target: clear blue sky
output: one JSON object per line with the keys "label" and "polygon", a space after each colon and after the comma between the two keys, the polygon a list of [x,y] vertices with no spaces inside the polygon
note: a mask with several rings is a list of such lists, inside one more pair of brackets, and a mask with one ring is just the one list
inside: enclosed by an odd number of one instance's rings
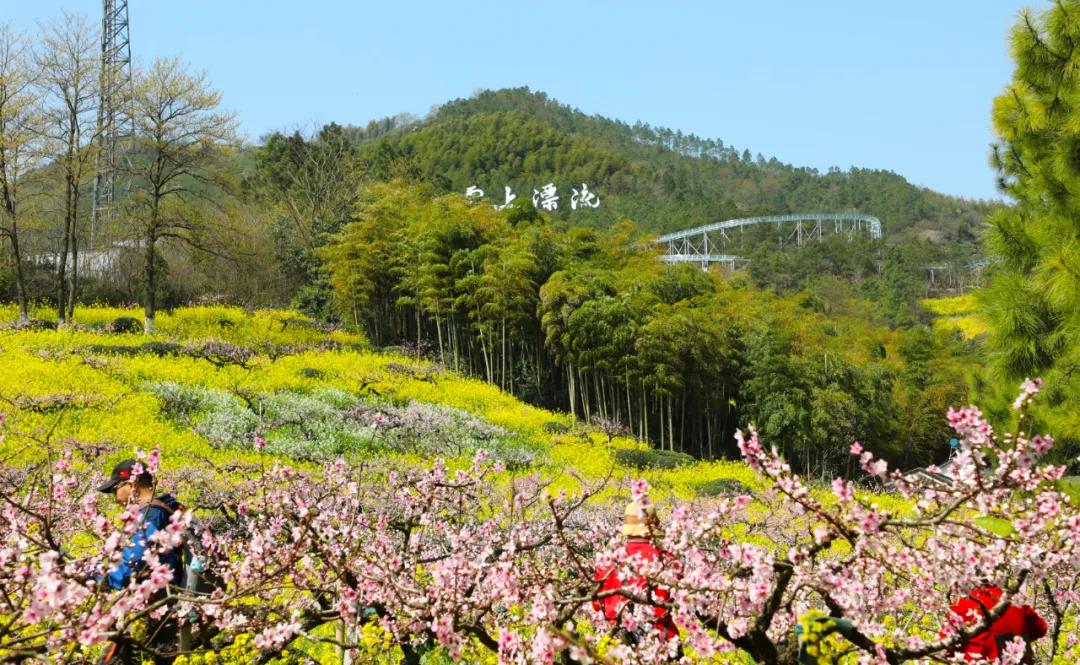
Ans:
{"label": "clear blue sky", "polygon": [[[675,1],[664,4],[634,0],[533,2],[366,2],[355,0],[129,0],[135,59],[147,62],[158,56],[178,55],[209,74],[252,141],[274,129],[307,129],[327,121],[358,124],[404,111],[423,116],[432,106],[486,88],[527,85],[586,112],[680,129],[797,165],[886,168],[933,189],[974,198],[996,197],[988,156],[991,100],[1011,77],[1006,34],[1022,6],[1046,7],[1046,0],[922,0],[891,2],[872,0]],[[65,10],[99,19],[100,0],[0,0],[0,18],[25,31]]]}

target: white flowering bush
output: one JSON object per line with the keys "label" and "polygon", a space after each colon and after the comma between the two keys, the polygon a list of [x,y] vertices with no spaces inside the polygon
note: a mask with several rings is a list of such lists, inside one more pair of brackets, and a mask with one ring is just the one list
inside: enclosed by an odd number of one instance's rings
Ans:
{"label": "white flowering bush", "polygon": [[166,381],[146,383],[145,388],[161,400],[163,412],[179,424],[190,428],[218,448],[251,447],[257,436],[263,443],[266,451],[298,459],[321,459],[329,455],[356,453],[400,453],[433,457],[471,456],[480,450],[514,468],[529,467],[541,456],[536,447],[523,443],[510,432],[464,410],[414,401],[397,402],[384,399],[361,398],[352,393],[334,388],[324,388],[309,392],[283,391],[233,394],[220,390]]}

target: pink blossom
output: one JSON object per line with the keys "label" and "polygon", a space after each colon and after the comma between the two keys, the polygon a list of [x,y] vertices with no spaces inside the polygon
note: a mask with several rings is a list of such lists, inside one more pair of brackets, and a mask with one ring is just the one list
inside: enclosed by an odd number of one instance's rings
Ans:
{"label": "pink blossom", "polygon": [[1038,394],[1043,384],[1042,378],[1027,379],[1022,382],[1019,393],[1012,406],[1013,410],[1018,410],[1031,403]]}
{"label": "pink blossom", "polygon": [[[140,575],[126,588],[115,592],[86,582],[87,573],[112,570],[139,527],[141,515],[137,504],[111,515],[98,507],[92,480],[57,448],[51,459],[62,460],[33,476],[23,468],[5,467],[5,476],[29,479],[0,506],[0,582],[12,611],[4,615],[18,634],[41,634],[41,654],[70,652],[72,660],[84,659],[114,632],[128,637],[136,618],[165,611],[155,600],[173,578],[164,553],[182,542],[199,549],[224,586],[202,597],[169,588],[184,615],[213,626],[224,641],[245,632],[269,660],[298,640],[327,640],[339,616],[355,627],[362,607],[379,607],[378,624],[400,644],[434,639],[454,656],[498,657],[504,663],[550,663],[570,652],[582,662],[596,659],[602,638],[622,627],[640,636],[636,647],[605,643],[604,659],[616,665],[669,663],[680,644],[704,658],[723,660],[740,645],[781,644],[805,612],[827,609],[853,621],[869,642],[850,646],[852,662],[893,663],[896,650],[937,644],[939,629],[952,640],[922,661],[942,660],[957,636],[947,622],[949,606],[987,578],[1009,590],[1022,579],[1015,602],[1045,604],[1047,588],[1059,606],[1076,608],[1075,572],[1080,562],[1080,511],[1056,486],[1065,468],[1038,462],[1051,445],[1048,437],[998,437],[977,408],[969,407],[948,414],[964,442],[952,462],[953,485],[891,476],[908,507],[897,509],[841,478],[831,480],[832,498],[804,480],[750,428],[736,438],[743,456],[756,474],[752,495],[674,499],[654,491],[643,478],[630,482],[633,498],[664,501],[664,533],[657,538],[655,558],[629,553],[618,528],[625,502],[614,487],[583,481],[580,489],[547,492],[549,480],[539,475],[498,477],[484,457],[418,466],[375,460],[329,459],[322,465],[236,464],[220,475],[200,467],[163,475],[165,483],[200,488],[199,500],[219,508],[178,511],[148,542]],[[598,587],[606,570],[622,581],[624,594],[642,593],[616,621],[609,622]],[[887,465],[857,443],[849,448],[867,474],[889,478]],[[58,542],[91,543],[68,558],[40,545],[46,525]],[[665,641],[654,628],[658,606],[668,612],[679,628],[678,640]],[[1076,640],[1066,635],[1058,655],[1071,663],[1080,657]],[[221,527],[194,537],[200,519],[217,519],[219,512],[227,517]],[[54,508],[52,497],[59,485],[68,501]],[[1013,659],[1021,647],[1007,645],[1003,655]],[[1045,657],[1046,642],[1032,645]]]}

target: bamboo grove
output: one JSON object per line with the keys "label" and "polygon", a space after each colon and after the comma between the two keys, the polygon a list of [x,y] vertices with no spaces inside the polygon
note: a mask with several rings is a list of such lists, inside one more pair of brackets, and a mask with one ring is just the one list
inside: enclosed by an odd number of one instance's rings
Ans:
{"label": "bamboo grove", "polygon": [[627,221],[602,232],[551,220],[527,203],[501,211],[458,195],[438,195],[430,187],[397,183],[377,183],[362,189],[350,223],[319,250],[339,317],[381,347],[406,347],[409,353],[435,358],[451,369],[477,376],[531,402],[563,410],[650,441],[662,450],[708,458],[733,455],[732,435],[739,422],[755,422],[810,474],[835,471],[852,439],[871,443],[904,463],[927,463],[947,453],[947,438],[936,415],[942,405],[966,397],[961,359],[964,343],[926,329],[894,330],[871,317],[823,313],[843,307],[822,306],[822,297],[836,303],[859,298],[849,285],[837,278],[817,296],[781,296],[754,287],[746,275],[703,271],[695,266],[667,266],[659,262],[648,238]]}

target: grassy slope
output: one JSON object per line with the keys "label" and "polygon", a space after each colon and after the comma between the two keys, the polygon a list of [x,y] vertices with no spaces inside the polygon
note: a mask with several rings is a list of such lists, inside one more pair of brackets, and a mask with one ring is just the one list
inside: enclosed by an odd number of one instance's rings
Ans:
{"label": "grassy slope", "polygon": [[[262,456],[245,443],[217,448],[203,436],[164,412],[162,401],[147,386],[154,382],[169,382],[235,394],[290,392],[308,394],[332,389],[362,395],[375,388],[381,397],[403,403],[414,401],[463,409],[511,432],[516,439],[545,452],[529,471],[555,479],[555,488],[572,490],[581,484],[575,474],[590,480],[613,474],[610,492],[623,494],[629,477],[646,477],[662,497],[692,498],[703,484],[722,479],[738,480],[747,486],[757,485],[753,472],[737,462],[696,463],[674,469],[637,469],[616,463],[615,450],[644,448],[640,443],[618,437],[609,443],[605,435],[576,426],[569,417],[527,405],[489,385],[403,357],[368,352],[362,339],[340,331],[322,332],[294,312],[262,311],[247,314],[237,308],[209,307],[180,309],[160,316],[154,341],[173,342],[193,349],[210,339],[243,346],[258,352],[245,366],[218,366],[205,359],[185,355],[117,354],[101,347],[135,347],[148,341],[142,334],[112,334],[100,329],[119,316],[137,316],[136,310],[92,307],[76,310],[76,331],[0,330],[0,410],[7,412],[9,424],[21,430],[42,432],[61,420],[55,435],[106,446],[113,459],[160,445],[166,468],[182,467],[203,457],[219,463]],[[75,401],[60,419],[54,407],[61,400]],[[14,308],[0,308],[0,320],[13,321]],[[415,454],[377,453],[410,461],[417,461]],[[4,457],[16,452],[13,443],[0,445]],[[328,341],[338,348],[324,350]]]}

